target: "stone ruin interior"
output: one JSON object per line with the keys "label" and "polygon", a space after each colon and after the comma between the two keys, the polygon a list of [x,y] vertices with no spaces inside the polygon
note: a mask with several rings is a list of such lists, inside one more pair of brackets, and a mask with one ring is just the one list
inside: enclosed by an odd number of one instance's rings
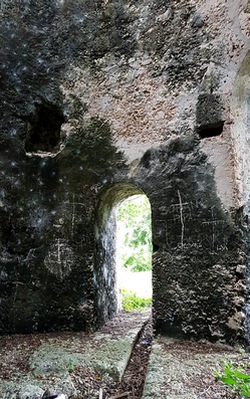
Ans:
{"label": "stone ruin interior", "polygon": [[153,262],[153,324],[156,332],[182,337],[203,338],[232,344],[238,342],[249,344],[250,336],[249,311],[249,229],[250,147],[249,143],[250,109],[250,46],[249,31],[250,1],[192,0],[168,1],[136,0],[57,0],[29,1],[10,0],[1,2],[0,23],[1,42],[0,89],[1,114],[0,145],[0,333],[5,334],[68,330],[94,331],[117,312],[115,256],[115,223],[112,211],[117,204],[135,194],[146,193],[152,210]]}

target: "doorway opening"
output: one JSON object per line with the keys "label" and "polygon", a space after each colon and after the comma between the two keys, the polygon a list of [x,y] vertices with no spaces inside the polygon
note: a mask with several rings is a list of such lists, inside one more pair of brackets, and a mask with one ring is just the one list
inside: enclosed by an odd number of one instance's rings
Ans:
{"label": "doorway opening", "polygon": [[[140,303],[144,308],[147,304],[151,310],[152,283],[151,278],[152,261],[151,263],[152,251],[151,211],[148,198],[140,188],[128,183],[116,183],[103,189],[99,196],[96,208],[95,221],[95,255],[93,275],[93,284],[95,324],[96,328],[98,328],[110,319],[120,310],[125,307],[123,298],[126,292],[128,301],[133,300]],[[127,310],[135,311],[136,304],[128,305]],[[144,279],[144,275],[149,276]],[[132,288],[136,286],[136,291]]]}
{"label": "doorway opening", "polygon": [[149,201],[145,194],[137,194],[129,197],[118,204],[116,208],[116,260],[117,282],[119,293],[119,307],[126,311],[138,311],[150,307],[152,302],[152,238],[151,215],[151,209]]}

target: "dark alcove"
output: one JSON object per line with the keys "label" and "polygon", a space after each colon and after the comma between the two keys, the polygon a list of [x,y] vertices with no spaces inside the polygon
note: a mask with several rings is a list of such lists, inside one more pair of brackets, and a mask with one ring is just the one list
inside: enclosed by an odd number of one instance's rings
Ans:
{"label": "dark alcove", "polygon": [[198,128],[197,127],[197,131],[201,139],[213,137],[221,135],[223,131],[224,121],[220,121],[220,122],[212,124],[205,125]]}
{"label": "dark alcove", "polygon": [[25,152],[33,152],[35,153],[39,151],[44,152],[52,152],[56,149],[60,142],[61,138],[60,131],[61,133],[61,126],[65,120],[64,116],[60,108],[54,105],[50,104],[40,104],[36,106],[36,113],[31,116],[28,120],[27,125],[27,129],[25,143]]}

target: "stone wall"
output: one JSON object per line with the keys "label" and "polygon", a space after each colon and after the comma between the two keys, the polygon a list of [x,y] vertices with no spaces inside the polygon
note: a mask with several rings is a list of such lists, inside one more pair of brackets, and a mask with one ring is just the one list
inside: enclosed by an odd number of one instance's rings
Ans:
{"label": "stone wall", "polygon": [[248,313],[248,191],[248,144],[247,131],[249,111],[249,1],[197,0],[166,1],[118,0],[7,0],[1,2],[0,19],[1,51],[0,77],[1,139],[0,234],[1,244],[0,285],[0,333],[46,331],[60,329],[94,330],[117,310],[115,267],[113,257],[115,246],[112,213],[115,206],[131,194],[143,191],[149,198],[152,209],[153,241],[157,250],[153,256],[153,311],[156,330],[166,333],[231,342],[249,340]]}

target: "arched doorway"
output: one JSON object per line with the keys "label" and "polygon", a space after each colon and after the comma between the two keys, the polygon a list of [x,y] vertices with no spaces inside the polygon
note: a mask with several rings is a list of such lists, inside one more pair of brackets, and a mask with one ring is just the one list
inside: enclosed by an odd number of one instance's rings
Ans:
{"label": "arched doorway", "polygon": [[133,311],[142,310],[151,304],[152,300],[152,237],[151,214],[151,209],[149,201],[145,194],[137,194],[127,198],[117,205],[116,210],[116,261],[117,279],[120,302],[120,308],[126,311]]}
{"label": "arched doorway", "polygon": [[[104,323],[116,313],[117,313],[121,303],[120,300],[118,281],[117,260],[117,249],[119,245],[119,237],[117,242],[117,210],[119,210],[119,206],[130,198],[132,202],[141,196],[145,199],[145,193],[140,189],[132,184],[124,183],[116,183],[103,190],[100,194],[96,209],[95,230],[95,258],[93,275],[94,289],[95,326],[98,327]],[[136,260],[128,257],[124,262],[132,263]],[[141,229],[142,237],[144,234],[143,229],[139,228],[139,233]]]}

